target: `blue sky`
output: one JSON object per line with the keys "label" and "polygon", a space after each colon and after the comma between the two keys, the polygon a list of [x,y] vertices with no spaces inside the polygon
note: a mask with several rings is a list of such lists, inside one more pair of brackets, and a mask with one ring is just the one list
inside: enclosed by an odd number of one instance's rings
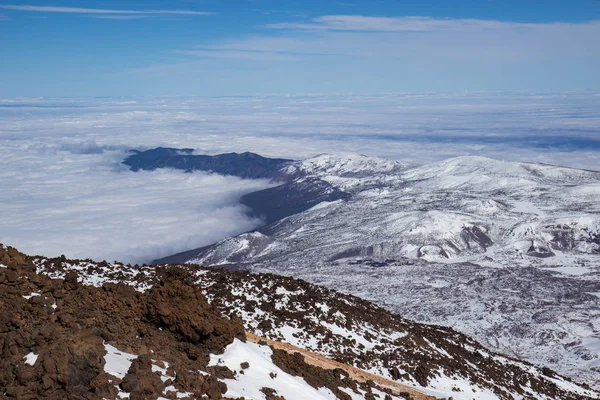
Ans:
{"label": "blue sky", "polygon": [[0,0],[0,98],[22,97],[155,96],[218,96],[275,94],[458,91],[551,91],[600,88],[600,0],[439,0],[431,1],[369,0],[267,0],[75,1],[53,0]]}

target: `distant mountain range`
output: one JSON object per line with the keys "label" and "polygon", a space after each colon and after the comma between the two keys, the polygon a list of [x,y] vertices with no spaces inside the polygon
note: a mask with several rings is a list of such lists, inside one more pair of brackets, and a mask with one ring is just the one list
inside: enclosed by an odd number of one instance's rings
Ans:
{"label": "distant mountain range", "polygon": [[186,172],[199,171],[213,172],[224,175],[230,175],[248,179],[270,179],[277,180],[282,168],[292,162],[292,160],[266,158],[254,153],[247,152],[239,154],[235,153],[222,154],[213,156],[205,155],[193,155],[194,149],[159,148],[143,151],[135,151],[122,162],[134,171],[145,170],[154,170],[160,168],[171,168],[185,170]]}
{"label": "distant mountain range", "polygon": [[[370,300],[395,312],[423,322],[452,326],[496,350],[548,366],[594,384],[600,384],[600,193],[600,173],[541,164],[508,162],[479,157],[460,157],[422,166],[351,154],[323,155],[300,161],[283,160],[270,174],[279,186],[247,195],[240,201],[250,207],[252,215],[262,215],[266,224],[256,231],[225,239],[216,244],[163,259],[156,263],[185,262],[294,276]],[[230,169],[231,175],[244,176],[247,165],[240,163],[240,170]]]}

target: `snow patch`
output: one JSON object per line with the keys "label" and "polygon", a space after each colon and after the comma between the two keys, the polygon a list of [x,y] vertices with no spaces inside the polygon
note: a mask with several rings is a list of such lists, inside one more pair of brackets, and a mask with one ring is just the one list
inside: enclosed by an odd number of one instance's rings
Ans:
{"label": "snow patch", "polygon": [[122,380],[127,374],[132,362],[138,356],[129,353],[123,352],[114,347],[110,345],[105,343],[104,345],[106,353],[104,357],[105,363],[104,370],[107,374],[112,375]]}
{"label": "snow patch", "polygon": [[[272,351],[269,347],[246,342],[235,339],[233,343],[228,346],[222,355],[210,355],[209,366],[223,365],[234,371],[238,372],[235,379],[223,379],[228,388],[225,397],[232,398],[243,397],[247,399],[265,399],[265,395],[260,390],[265,387],[275,389],[278,396],[282,396],[289,400],[335,400],[336,396],[328,389],[321,388],[317,390],[310,386],[301,378],[292,376],[284,372],[271,361]],[[243,370],[243,374],[239,373],[241,370],[240,363],[249,362],[249,368]]]}
{"label": "snow patch", "polygon": [[33,366],[35,363],[38,357],[38,355],[37,355],[32,352],[30,352],[24,357],[25,361],[25,365],[26,364]]}

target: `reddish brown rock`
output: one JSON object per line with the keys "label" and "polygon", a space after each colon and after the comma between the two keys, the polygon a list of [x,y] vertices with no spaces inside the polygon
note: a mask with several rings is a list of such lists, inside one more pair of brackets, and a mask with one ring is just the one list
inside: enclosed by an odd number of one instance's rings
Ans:
{"label": "reddish brown rock", "polygon": [[120,385],[123,390],[130,393],[130,400],[136,400],[155,399],[163,392],[165,387],[158,374],[153,372],[152,371],[152,362],[150,356],[146,354],[140,356],[133,361],[127,375],[124,378]]}

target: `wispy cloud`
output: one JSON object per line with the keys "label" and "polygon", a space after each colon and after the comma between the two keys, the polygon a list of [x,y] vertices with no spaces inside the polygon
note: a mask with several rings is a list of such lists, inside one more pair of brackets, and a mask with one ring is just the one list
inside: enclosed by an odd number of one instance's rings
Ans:
{"label": "wispy cloud", "polygon": [[229,59],[248,60],[275,61],[289,58],[287,54],[274,52],[239,50],[223,50],[201,49],[199,50],[183,50],[174,52],[177,54],[213,59]]}
{"label": "wispy cloud", "polygon": [[112,15],[92,14],[88,14],[87,17],[91,18],[100,19],[121,20],[127,20],[142,19],[150,17],[150,15]]}
{"label": "wispy cloud", "polygon": [[244,43],[236,42],[225,43],[217,45],[206,46],[196,49],[175,51],[176,54],[216,59],[237,59],[267,61],[290,60],[299,57],[324,56],[337,55],[328,50],[324,51],[315,46],[305,45],[301,42],[296,41],[292,39],[280,38],[269,38],[259,39],[255,42]]}
{"label": "wispy cloud", "polygon": [[297,17],[306,18],[309,16],[306,13],[298,11],[290,10],[278,10],[273,9],[269,10],[260,10],[260,11],[263,15],[284,14]]}
{"label": "wispy cloud", "polygon": [[355,15],[330,15],[314,18],[308,22],[280,23],[267,25],[268,27],[278,29],[315,30],[360,31],[396,32],[457,31],[470,31],[512,28],[532,28],[553,25],[570,25],[565,23],[543,24],[505,22],[492,20],[436,18],[419,16],[399,17],[375,17]]}
{"label": "wispy cloud", "polygon": [[445,19],[424,17],[380,18],[356,15],[330,15],[294,23],[271,24],[244,37],[215,41],[196,46],[172,49],[178,56],[167,63],[155,64],[128,71],[141,79],[160,79],[202,82],[197,84],[202,92],[211,91],[216,94],[371,92],[392,91],[499,90],[556,90],[599,87],[600,81],[595,71],[600,67],[600,21],[547,23],[525,23],[469,19]]}
{"label": "wispy cloud", "polygon": [[3,9],[16,11],[35,12],[58,13],[85,14],[139,15],[211,15],[215,13],[208,12],[185,10],[130,10],[108,9],[86,8],[69,7],[47,6],[19,5],[0,5],[0,9]]}
{"label": "wispy cloud", "polygon": [[329,15],[312,19],[308,22],[271,24],[266,27],[282,30],[275,35],[258,35],[232,41],[226,41],[196,49],[185,50],[179,54],[194,55],[213,58],[234,58],[270,61],[283,55],[330,55],[359,59],[402,60],[407,63],[448,61],[471,62],[475,65],[483,63],[503,63],[519,61],[543,61],[553,59],[562,61],[580,59],[597,59],[597,52],[591,49],[600,50],[600,20],[580,23],[524,23],[471,19],[453,19],[422,17],[407,17],[395,18],[352,15]]}
{"label": "wispy cloud", "polygon": [[561,61],[580,59],[597,59],[597,52],[591,49],[600,50],[600,20],[581,23],[522,23],[469,19],[440,19],[425,17],[408,17],[396,18],[341,15],[331,15],[315,18],[306,23],[283,23],[267,25],[270,28],[280,30],[277,34],[256,35],[236,40],[219,42],[199,49],[185,50],[179,53],[214,58],[234,58],[270,61],[283,55],[327,55],[358,59],[376,59],[408,63],[457,61],[477,64],[486,63],[508,63],[518,61],[533,61],[538,62],[553,59]]}

